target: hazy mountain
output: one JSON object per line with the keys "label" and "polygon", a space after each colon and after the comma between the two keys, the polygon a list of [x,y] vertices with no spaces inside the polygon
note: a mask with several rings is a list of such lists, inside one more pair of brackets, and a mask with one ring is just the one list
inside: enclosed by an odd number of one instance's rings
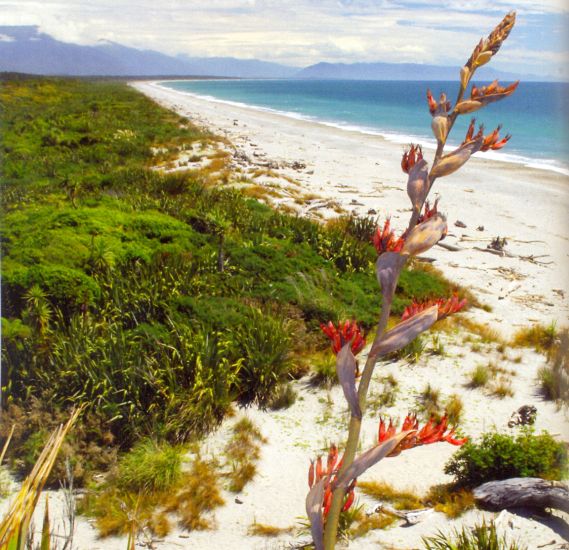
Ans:
{"label": "hazy mountain", "polygon": [[[320,63],[301,69],[264,61],[219,57],[206,58],[183,55],[171,56],[150,50],[142,50],[103,40],[94,46],[83,46],[59,41],[44,33],[40,33],[37,26],[0,26],[0,71],[54,75],[76,75],[80,76],[101,75],[124,76],[209,76],[255,78],[349,79],[380,80],[457,80],[458,68],[451,67],[410,63]],[[488,80],[499,78],[506,81],[521,78],[525,80],[545,80],[531,75],[515,75],[484,66],[477,73],[478,80]]]}
{"label": "hazy mountain", "polygon": [[[418,64],[414,63],[387,63],[383,62],[371,63],[355,63],[351,64],[339,63],[329,63],[321,62],[302,69],[296,74],[296,78],[311,79],[396,80],[457,80],[459,71],[457,67]],[[483,67],[478,70],[476,75],[479,80],[490,80],[497,78],[504,80],[517,80],[521,76],[501,71],[497,71],[489,67]],[[524,79],[538,79],[538,77],[532,78],[524,74]]]}
{"label": "hazy mountain", "polygon": [[254,60],[243,60],[231,58],[191,58],[183,56],[174,57],[150,50],[140,50],[104,40],[93,46],[83,46],[61,42],[43,33],[35,26],[0,26],[0,71],[58,75],[82,75],[145,76],[167,75],[186,76],[217,76],[275,78],[292,76],[298,69],[278,64]]}

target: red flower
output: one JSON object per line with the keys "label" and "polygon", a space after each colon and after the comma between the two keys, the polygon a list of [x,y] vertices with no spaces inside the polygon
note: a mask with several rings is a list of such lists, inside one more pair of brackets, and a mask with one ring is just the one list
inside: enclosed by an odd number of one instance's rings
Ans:
{"label": "red flower", "polygon": [[346,343],[351,342],[351,349],[353,354],[356,355],[363,349],[365,343],[365,339],[356,322],[347,320],[343,323],[339,323],[337,328],[331,321],[326,324],[321,324],[320,326],[322,330],[332,341],[332,348],[335,354],[338,354],[339,352]]}
{"label": "red flower", "polygon": [[396,239],[394,232],[391,230],[389,217],[384,224],[383,229],[377,228],[373,238],[373,243],[379,255],[380,255],[387,251],[400,252],[404,244],[404,235]]}
{"label": "red flower", "polygon": [[484,137],[483,143],[480,149],[483,152],[487,151],[491,149],[496,150],[500,149],[505,146],[507,142],[511,139],[511,135],[507,134],[503,139],[500,139],[499,134],[502,126],[498,126],[493,132]]}
{"label": "red flower", "polygon": [[405,151],[402,158],[401,165],[403,172],[408,174],[411,168],[418,162],[423,159],[423,155],[421,146],[417,145],[411,144],[408,150]]}
{"label": "red flower", "polygon": [[412,317],[430,307],[437,305],[438,307],[438,321],[453,313],[455,313],[463,309],[467,302],[466,299],[459,300],[458,295],[454,295],[448,299],[443,298],[434,300],[429,300],[422,302],[414,302],[409,306],[406,307],[401,317],[402,321]]}
{"label": "red flower", "polygon": [[498,80],[495,80],[487,86],[483,86],[479,88],[473,85],[471,91],[471,100],[483,100],[486,104],[503,98],[513,93],[519,84],[519,80],[505,87],[499,85]]}
{"label": "red flower", "polygon": [[462,145],[465,145],[482,138],[482,144],[479,151],[484,152],[491,149],[494,150],[500,149],[505,146],[507,142],[511,139],[511,135],[507,135],[502,139],[500,139],[499,134],[501,129],[501,125],[488,135],[484,136],[484,126],[480,125],[477,133],[475,136],[474,133],[475,120],[474,117],[471,121]]}
{"label": "red flower", "polygon": [[[408,414],[404,420],[401,432],[413,430],[388,456],[397,456],[401,451],[410,449],[415,447],[440,442],[447,442],[454,445],[460,446],[467,442],[468,438],[457,439],[454,437],[455,433],[454,427],[447,431],[448,425],[448,418],[445,414],[438,422],[432,416],[429,421],[421,428],[419,428],[419,423],[415,414]],[[378,444],[394,436],[397,432],[396,428],[391,419],[387,428],[383,417],[380,417],[379,431],[378,436]]]}
{"label": "red flower", "polygon": [[451,102],[447,101],[446,94],[442,93],[438,103],[435,100],[430,90],[431,89],[427,89],[427,99],[430,113],[434,116],[437,112],[442,113],[448,113],[451,109]]}
{"label": "red flower", "polygon": [[[336,444],[331,444],[326,463],[326,469],[323,469],[321,456],[317,457],[316,461],[311,460],[308,477],[308,482],[310,489],[316,483],[325,478],[325,485],[323,501],[323,513],[325,518],[328,514],[332,500],[332,493],[338,473],[342,465],[343,458],[338,461],[338,450]],[[347,489],[342,509],[342,511],[347,511],[353,503],[355,498],[354,490],[357,480],[353,480]]]}
{"label": "red flower", "polygon": [[439,199],[437,198],[434,203],[432,209],[428,200],[425,203],[424,212],[419,217],[417,223],[418,224],[422,223],[433,217],[438,214],[438,203]]}

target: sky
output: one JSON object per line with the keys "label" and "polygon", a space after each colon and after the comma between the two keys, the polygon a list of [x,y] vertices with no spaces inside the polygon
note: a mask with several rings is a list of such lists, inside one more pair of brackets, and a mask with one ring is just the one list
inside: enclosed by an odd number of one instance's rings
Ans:
{"label": "sky", "polygon": [[172,55],[185,54],[192,56],[225,56],[260,59],[300,67],[319,62],[412,62],[442,65],[462,65],[479,39],[490,31],[509,10],[516,9],[517,25],[493,62],[495,68],[514,72],[569,79],[569,0],[250,0],[62,0],[0,0],[0,25],[38,25],[42,31],[62,41],[83,44],[93,44],[102,39],[142,49],[151,49]]}

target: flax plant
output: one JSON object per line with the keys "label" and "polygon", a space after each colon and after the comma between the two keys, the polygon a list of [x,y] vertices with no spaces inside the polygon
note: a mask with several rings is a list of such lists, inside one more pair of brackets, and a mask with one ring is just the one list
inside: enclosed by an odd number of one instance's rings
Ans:
{"label": "flax plant", "polygon": [[[28,530],[35,509],[65,437],[76,421],[82,409],[77,409],[71,416],[65,425],[61,425],[53,432],[36,462],[32,471],[24,481],[20,490],[8,511],[0,523],[0,550],[23,550],[26,546]],[[46,500],[46,513],[44,517],[44,529],[41,546],[42,548],[49,548],[49,518],[47,510],[48,505]]]}
{"label": "flax plant", "polygon": [[508,36],[515,22],[515,12],[508,13],[487,38],[481,40],[460,72],[460,86],[454,107],[443,92],[437,102],[428,89],[427,94],[428,107],[432,116],[432,130],[438,144],[430,168],[419,145],[413,145],[404,153],[401,164],[404,172],[408,174],[407,192],[412,205],[412,213],[406,230],[398,239],[391,229],[389,219],[376,231],[373,240],[379,256],[376,263],[376,273],[382,296],[382,306],[375,336],[363,368],[358,388],[355,383],[360,373],[356,357],[363,347],[363,338],[356,322],[346,322],[336,327],[331,322],[321,328],[331,338],[333,350],[336,354],[336,371],[351,413],[345,452],[340,461],[335,444],[331,448],[325,466],[321,457],[311,463],[306,507],[316,550],[332,550],[336,543],[340,514],[351,506],[357,478],[370,467],[386,457],[398,455],[401,451],[421,445],[444,441],[457,445],[463,444],[467,439],[456,439],[446,414],[439,419],[432,418],[421,429],[415,415],[407,415],[399,432],[393,422],[380,421],[377,445],[356,457],[369,386],[375,366],[380,358],[405,346],[440,319],[463,308],[466,302],[456,297],[412,304],[405,312],[400,323],[390,330],[386,329],[399,276],[407,260],[426,252],[447,234],[446,218],[437,210],[437,201],[431,208],[427,198],[437,178],[444,177],[460,169],[475,152],[502,148],[511,137],[500,138],[500,126],[486,136],[482,125],[475,134],[475,119],[471,122],[464,140],[460,146],[451,152],[444,151],[447,140],[457,118],[461,115],[474,112],[513,93],[519,82],[503,87],[496,80],[486,87],[471,85],[469,97],[467,91],[477,68],[488,63]]}

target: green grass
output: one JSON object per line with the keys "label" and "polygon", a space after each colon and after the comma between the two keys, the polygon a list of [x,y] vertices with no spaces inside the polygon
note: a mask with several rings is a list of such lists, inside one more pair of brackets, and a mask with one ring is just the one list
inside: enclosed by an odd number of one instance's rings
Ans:
{"label": "green grass", "polygon": [[[28,410],[31,394],[40,400],[53,427],[56,417],[75,404],[86,404],[124,451],[145,435],[160,441],[182,442],[212,430],[220,423],[233,403],[268,406],[296,368],[296,357],[328,347],[318,323],[355,317],[364,329],[376,324],[381,299],[373,269],[376,254],[369,240],[371,221],[352,217],[326,226],[274,210],[227,184],[233,176],[222,153],[207,168],[168,175],[154,169],[196,145],[213,147],[217,139],[120,82],[37,78],[3,81],[0,149],[3,161],[2,195],[2,354],[6,400]],[[397,315],[413,299],[452,294],[453,287],[437,273],[413,268],[403,271],[392,311]]]}

